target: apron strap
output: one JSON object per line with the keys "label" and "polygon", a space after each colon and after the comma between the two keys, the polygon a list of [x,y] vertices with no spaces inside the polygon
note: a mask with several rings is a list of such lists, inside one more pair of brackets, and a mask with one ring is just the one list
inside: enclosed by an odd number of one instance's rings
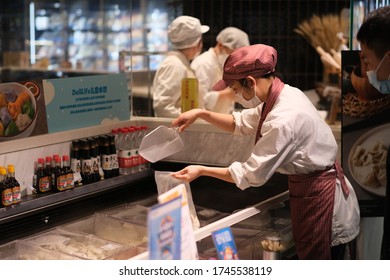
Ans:
{"label": "apron strap", "polygon": [[337,176],[340,181],[343,192],[346,197],[348,197],[349,193],[349,190],[346,182],[345,179],[343,170],[338,160],[336,160],[334,165],[336,170]]}
{"label": "apron strap", "polygon": [[274,80],[269,89],[268,96],[266,103],[264,103],[263,108],[256,135],[256,137],[255,144],[262,137],[261,132],[261,128],[265,119],[267,115],[272,109],[280,93],[284,86],[284,83],[277,77],[275,77]]}

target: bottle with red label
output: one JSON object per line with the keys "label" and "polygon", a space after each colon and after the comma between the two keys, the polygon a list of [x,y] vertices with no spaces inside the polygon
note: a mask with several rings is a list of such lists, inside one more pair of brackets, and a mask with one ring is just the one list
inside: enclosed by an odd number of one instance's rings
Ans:
{"label": "bottle with red label", "polygon": [[66,189],[73,189],[74,187],[74,179],[73,172],[70,166],[70,162],[69,155],[63,155],[62,158],[62,166],[63,176],[65,176],[66,180]]}
{"label": "bottle with red label", "polygon": [[7,172],[6,184],[12,187],[12,203],[13,205],[20,204],[21,202],[21,192],[20,185],[15,176],[15,168],[13,164],[9,164],[7,167]]}
{"label": "bottle with red label", "polygon": [[35,189],[37,193],[43,193],[51,191],[51,178],[50,174],[47,173],[45,167],[45,162],[44,158],[38,158],[37,169],[34,175],[33,180],[33,186]]}
{"label": "bottle with red label", "polygon": [[61,157],[57,155],[58,156],[53,156],[55,164],[54,169],[54,173],[52,174],[52,178],[54,178],[53,183],[54,181],[54,187],[53,191],[55,192],[59,192],[63,191],[67,189],[67,179],[66,174],[64,174],[61,164]]}
{"label": "bottle with red label", "polygon": [[53,168],[52,161],[52,157],[50,156],[46,156],[45,159],[45,165],[44,169],[46,173],[49,178],[50,182],[50,189],[53,190],[54,188],[54,186],[52,180],[52,175],[54,167]]}
{"label": "bottle with red label", "polygon": [[6,167],[0,167],[0,182],[1,202],[1,206],[3,207],[7,207],[12,206],[13,193],[12,192],[12,187],[6,184],[6,180],[7,172],[5,168]]}

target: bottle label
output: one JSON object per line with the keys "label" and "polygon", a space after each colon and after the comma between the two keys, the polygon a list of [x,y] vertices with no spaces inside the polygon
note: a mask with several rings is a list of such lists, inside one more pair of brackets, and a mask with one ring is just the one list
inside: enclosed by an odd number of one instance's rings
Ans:
{"label": "bottle label", "polygon": [[92,172],[92,163],[91,159],[83,159],[82,162],[82,174],[91,174]]}
{"label": "bottle label", "polygon": [[133,165],[133,157],[131,151],[132,150],[120,150],[119,153],[119,167],[122,168],[131,168]]}
{"label": "bottle label", "polygon": [[59,191],[63,191],[67,189],[67,176],[65,175],[61,175],[57,177],[57,181],[56,183],[58,184],[56,184],[58,192]]}
{"label": "bottle label", "polygon": [[97,157],[93,157],[92,159],[91,157],[92,169],[92,173],[97,173],[99,172],[100,162]]}
{"label": "bottle label", "polygon": [[102,155],[101,157],[101,161],[103,170],[110,170],[112,169],[111,165],[112,167],[111,160],[111,156],[109,155]]}
{"label": "bottle label", "polygon": [[51,190],[50,177],[48,176],[46,176],[41,178],[40,177],[38,185],[40,193],[41,192],[46,192]]}
{"label": "bottle label", "polygon": [[68,189],[70,189],[74,187],[74,179],[73,172],[71,172],[63,176],[66,176],[66,184]]}
{"label": "bottle label", "polygon": [[74,172],[81,172],[81,161],[78,159],[72,159],[71,162],[71,168],[73,171]]}
{"label": "bottle label", "polygon": [[111,154],[111,169],[118,169],[119,167],[118,157],[117,154]]}
{"label": "bottle label", "polygon": [[2,203],[5,207],[10,206],[13,204],[13,194],[12,189],[8,188],[10,189],[7,189],[3,190],[2,195]]}
{"label": "bottle label", "polygon": [[21,192],[20,187],[21,186],[17,185],[12,188],[12,202],[13,204],[17,204],[21,202]]}
{"label": "bottle label", "polygon": [[140,164],[139,159],[138,153],[138,149],[134,149],[132,150],[131,150],[133,165],[134,166],[138,166]]}

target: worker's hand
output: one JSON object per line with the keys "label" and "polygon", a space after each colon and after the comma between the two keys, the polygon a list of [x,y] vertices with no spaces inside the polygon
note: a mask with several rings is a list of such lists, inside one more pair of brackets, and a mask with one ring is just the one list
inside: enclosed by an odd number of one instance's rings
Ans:
{"label": "worker's hand", "polygon": [[183,113],[172,122],[172,126],[174,127],[178,127],[179,132],[181,132],[183,131],[193,123],[198,117],[198,115],[201,111],[201,109],[193,109]]}
{"label": "worker's hand", "polygon": [[197,165],[190,165],[179,171],[172,173],[171,172],[171,176],[176,177],[174,178],[180,179],[185,181],[190,182],[194,180],[202,175],[203,166]]}

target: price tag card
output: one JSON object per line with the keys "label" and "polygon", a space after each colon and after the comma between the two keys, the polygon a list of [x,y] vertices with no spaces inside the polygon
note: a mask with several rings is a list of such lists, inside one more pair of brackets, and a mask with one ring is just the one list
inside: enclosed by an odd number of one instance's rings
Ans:
{"label": "price tag card", "polygon": [[212,237],[218,254],[218,258],[222,260],[237,260],[238,258],[238,254],[233,235],[231,230],[230,227],[226,227],[228,228],[223,228],[212,233]]}

